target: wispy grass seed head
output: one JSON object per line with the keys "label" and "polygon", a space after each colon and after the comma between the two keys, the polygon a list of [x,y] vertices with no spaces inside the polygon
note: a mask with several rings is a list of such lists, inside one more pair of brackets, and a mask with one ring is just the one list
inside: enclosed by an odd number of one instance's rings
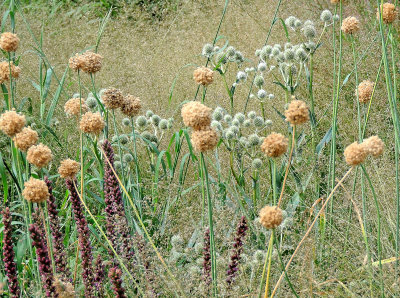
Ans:
{"label": "wispy grass seed head", "polygon": [[29,163],[34,165],[39,168],[42,168],[48,165],[49,162],[53,159],[53,155],[51,149],[47,146],[41,143],[40,144],[31,146],[28,150],[26,158]]}
{"label": "wispy grass seed head", "polygon": [[273,229],[277,227],[281,224],[283,220],[283,216],[282,211],[279,207],[275,206],[266,206],[260,210],[259,217],[260,222],[265,228],[269,229]]}
{"label": "wispy grass seed head", "polygon": [[80,123],[80,128],[84,133],[88,133],[92,134],[99,135],[103,129],[105,125],[104,121],[102,117],[99,112],[94,113],[90,112],[86,112],[82,117]]}
{"label": "wispy grass seed head", "polygon": [[20,40],[17,35],[10,32],[5,32],[1,34],[0,41],[0,48],[7,52],[15,52],[18,48]]}
{"label": "wispy grass seed head", "polygon": [[46,185],[45,181],[44,181],[31,177],[29,180],[24,183],[24,189],[22,193],[23,197],[28,201],[29,201],[33,203],[40,203],[46,201],[49,197],[50,196],[47,185]]}
{"label": "wispy grass seed head", "polygon": [[207,86],[213,82],[214,78],[214,73],[210,68],[204,67],[198,67],[193,73],[193,78],[197,84],[205,86]]}
{"label": "wispy grass seed head", "polygon": [[261,149],[267,156],[272,157],[278,157],[285,153],[287,151],[288,145],[288,139],[284,136],[282,134],[273,132],[265,138],[261,146]]}
{"label": "wispy grass seed head", "polygon": [[32,146],[36,144],[38,140],[38,133],[30,128],[31,127],[24,127],[21,132],[17,133],[14,137],[13,140],[17,148],[22,151],[25,152]]}
{"label": "wispy grass seed head", "polygon": [[70,179],[74,179],[77,173],[79,172],[80,168],[80,163],[79,163],[74,160],[70,159],[66,159],[66,160],[61,161],[60,165],[58,169],[58,173],[59,173],[61,178]]}
{"label": "wispy grass seed head", "polygon": [[21,132],[22,128],[25,126],[26,122],[25,116],[17,113],[16,111],[12,110],[3,113],[0,117],[0,128],[4,133],[10,137],[12,137],[18,133]]}

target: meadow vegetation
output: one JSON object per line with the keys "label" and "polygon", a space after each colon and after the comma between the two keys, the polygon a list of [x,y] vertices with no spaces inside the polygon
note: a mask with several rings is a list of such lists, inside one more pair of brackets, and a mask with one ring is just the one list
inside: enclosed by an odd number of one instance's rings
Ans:
{"label": "meadow vegetation", "polygon": [[1,213],[0,234],[2,257],[0,269],[0,293],[10,297],[211,297],[395,296],[399,292],[400,198],[399,168],[400,128],[397,93],[398,79],[398,5],[381,1],[302,0],[148,1],[66,1],[4,1],[2,5],[0,80],[2,90],[0,110],[0,207]]}

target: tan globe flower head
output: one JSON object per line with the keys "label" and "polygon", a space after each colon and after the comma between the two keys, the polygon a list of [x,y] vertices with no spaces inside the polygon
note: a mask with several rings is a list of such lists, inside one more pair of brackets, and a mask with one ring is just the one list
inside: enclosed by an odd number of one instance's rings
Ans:
{"label": "tan globe flower head", "polygon": [[123,105],[124,97],[121,91],[115,88],[107,88],[103,93],[101,97],[103,103],[106,108],[110,109],[114,109],[119,108]]}
{"label": "tan globe flower head", "polygon": [[182,117],[185,125],[199,131],[202,127],[206,127],[210,126],[211,120],[211,113],[212,109],[204,105],[197,101],[192,101],[183,105],[181,112]]}
{"label": "tan globe flower head", "polygon": [[22,129],[22,131],[16,134],[13,139],[14,142],[16,147],[20,150],[24,152],[26,152],[29,148],[37,143],[38,139],[38,133],[30,128],[31,127],[26,127]]}
{"label": "tan globe flower head", "polygon": [[341,1],[339,0],[331,0],[329,1],[333,4],[337,4]]}
{"label": "tan globe flower head", "polygon": [[380,12],[382,12],[382,19],[384,23],[389,24],[393,23],[396,20],[398,12],[394,4],[390,3],[385,3],[382,5],[380,5],[380,8],[377,8],[377,19],[380,20]]}
{"label": "tan globe flower head", "polygon": [[200,130],[196,130],[192,132],[191,138],[191,142],[193,146],[194,149],[199,152],[205,152],[214,149],[218,143],[219,139],[217,132],[212,128],[208,127],[207,127]]}
{"label": "tan globe flower head", "polygon": [[92,134],[99,135],[103,129],[105,125],[104,121],[99,112],[94,113],[90,112],[86,112],[82,117],[80,123],[80,128],[84,133],[88,133]]}
{"label": "tan globe flower head", "polygon": [[365,103],[369,102],[372,96],[374,88],[374,83],[368,80],[363,80],[359,85],[357,89],[359,102],[364,103]]}
{"label": "tan globe flower head", "polygon": [[288,145],[288,139],[283,135],[282,134],[273,132],[265,138],[261,147],[262,152],[268,156],[271,157],[278,157],[285,153],[287,151]]}
{"label": "tan globe flower head", "polygon": [[354,17],[351,16],[346,18],[342,21],[342,23],[341,29],[344,33],[349,34],[353,34],[359,31],[360,27],[360,23],[358,19]]}
{"label": "tan globe flower head", "polygon": [[356,141],[345,148],[344,154],[346,162],[348,165],[355,166],[361,164],[366,158],[368,154],[368,150],[367,152],[366,147],[364,144],[358,144]]}
{"label": "tan globe flower head", "polygon": [[142,106],[141,104],[141,100],[138,98],[132,95],[126,95],[123,100],[123,102],[121,108],[122,113],[127,116],[132,117],[136,116],[139,112]]}
{"label": "tan globe flower head", "polygon": [[197,84],[200,84],[204,86],[207,86],[213,82],[214,77],[214,73],[210,68],[204,67],[199,67],[194,71],[193,76],[194,79]]}
{"label": "tan globe flower head", "polygon": [[89,109],[87,105],[85,104],[85,100],[82,98],[71,98],[66,102],[64,106],[64,110],[67,115],[68,116],[72,116],[79,117],[81,113],[83,114],[87,112]]}
{"label": "tan globe flower head", "polygon": [[377,136],[371,136],[363,141],[364,146],[366,150],[368,153],[369,154],[376,158],[383,154],[384,148],[384,144],[382,140]]}
{"label": "tan globe flower head", "polygon": [[283,216],[282,211],[279,207],[275,206],[266,206],[260,210],[259,217],[260,222],[265,228],[269,229],[273,229],[277,227],[281,224],[283,220]]}
{"label": "tan globe flower head", "polygon": [[286,121],[287,121],[293,125],[299,125],[309,121],[309,112],[307,107],[304,101],[298,100],[292,100],[288,107],[289,108],[285,111]]}
{"label": "tan globe flower head", "polygon": [[10,137],[12,137],[18,133],[21,132],[26,123],[25,116],[19,114],[13,110],[9,111],[7,111],[3,113],[0,117],[0,128],[4,133]]}
{"label": "tan globe flower head", "polygon": [[80,56],[79,60],[82,62],[79,64],[81,70],[86,73],[95,73],[101,70],[103,57],[100,55],[96,53],[89,51],[88,51],[80,55]]}
{"label": "tan globe flower head", "polygon": [[51,151],[49,147],[41,143],[38,145],[34,145],[29,148],[27,152],[27,157],[26,157],[29,163],[34,165],[39,168],[42,168],[48,165],[48,164],[53,158],[52,152]]}
{"label": "tan globe flower head", "polygon": [[58,172],[62,178],[70,179],[74,179],[77,173],[79,172],[80,168],[80,163],[79,163],[74,160],[70,159],[67,159],[62,161],[58,169]]}
{"label": "tan globe flower head", "polygon": [[44,181],[36,179],[32,177],[29,180],[24,183],[24,189],[22,193],[23,197],[28,201],[32,202],[33,203],[40,203],[46,201],[49,197],[50,196],[47,185]]}
{"label": "tan globe flower head", "polygon": [[72,57],[70,57],[69,62],[69,66],[72,70],[77,71],[81,69],[82,69],[83,61],[82,56],[80,54],[76,54]]}
{"label": "tan globe flower head", "polygon": [[7,52],[15,52],[18,48],[20,40],[17,36],[17,35],[10,32],[5,32],[1,34],[0,41],[0,48]]}
{"label": "tan globe flower head", "polygon": [[0,83],[2,83],[6,82],[10,80],[10,68],[11,70],[11,76],[16,79],[18,79],[20,75],[21,70],[20,67],[14,65],[13,61],[9,63],[8,61],[1,61],[0,64]]}

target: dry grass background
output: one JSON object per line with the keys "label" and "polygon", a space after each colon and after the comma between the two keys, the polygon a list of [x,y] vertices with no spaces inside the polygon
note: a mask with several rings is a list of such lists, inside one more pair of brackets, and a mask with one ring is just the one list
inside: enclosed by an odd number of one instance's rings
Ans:
{"label": "dry grass background", "polygon": [[[205,60],[200,55],[203,44],[213,40],[225,1],[183,1],[177,12],[168,15],[163,22],[151,24],[128,11],[109,22],[98,52],[104,56],[104,66],[97,78],[97,87],[103,88],[113,86],[141,98],[145,110],[151,109],[166,118],[175,116],[179,128],[180,116],[179,102],[193,98],[197,86],[193,83],[192,76],[194,66],[179,70],[187,63],[204,64]],[[304,285],[302,295],[307,296],[314,286],[325,296],[345,296],[349,295],[335,279],[343,281],[353,292],[362,296],[368,287],[361,281],[366,279],[366,273],[355,271],[364,263],[365,251],[356,215],[349,220],[348,207],[352,204],[344,192],[340,190],[336,196],[334,222],[336,233],[326,248],[335,261],[332,268],[319,267],[314,269],[307,260],[313,252],[311,242],[302,252],[294,265],[291,277],[293,283]],[[49,18],[44,11],[23,11],[34,33],[38,38],[43,25],[43,49],[60,79],[71,55],[93,45],[96,39],[99,20],[89,15],[74,16],[64,15],[55,15]],[[383,79],[379,81],[366,135],[379,134],[388,148],[380,162],[370,161],[368,167],[375,183],[384,218],[387,222],[381,240],[384,245],[383,258],[395,256],[390,237],[391,231],[395,231],[395,183],[393,166],[394,160],[392,129]],[[242,52],[246,58],[254,59],[254,51],[263,45],[273,16],[276,0],[233,0],[230,4],[220,32],[231,44]],[[323,39],[323,47],[317,51],[315,62],[315,97],[317,118],[321,119],[319,139],[330,128],[332,93],[332,54],[331,29]],[[344,16],[352,14],[360,17],[364,26],[356,41],[360,53],[368,51],[365,58],[359,65],[360,81],[367,78],[374,80],[379,66],[380,50],[379,41],[373,41],[376,36],[375,26],[367,21],[374,19],[375,11],[368,1],[352,1],[345,9]],[[26,96],[33,98],[34,110],[39,108],[38,94],[29,81],[38,75],[38,58],[31,50],[35,45],[22,20],[17,16],[17,30],[22,42],[22,57],[20,65],[24,74],[19,82],[19,98]],[[339,155],[347,144],[357,139],[358,133],[356,119],[357,108],[354,98],[354,78],[343,87],[339,107],[339,134],[338,139]],[[284,19],[291,14],[303,20],[311,18],[318,21],[321,9],[333,9],[330,1],[284,0],[279,15]],[[175,231],[181,230],[183,236],[191,234],[200,217],[195,215],[199,207],[181,202],[176,217],[171,218],[168,227]],[[61,122],[56,132],[72,143],[78,136],[70,119],[65,125],[62,106],[78,89],[76,77],[71,72],[66,83],[68,94],[63,94],[57,113]],[[278,117],[272,106],[282,111],[284,107],[284,94],[267,78],[267,91],[274,93],[276,97],[267,108],[267,114],[274,122],[273,130],[285,132],[286,126]],[[217,75],[216,83],[208,87],[206,103],[213,108],[219,105],[229,107],[229,101],[221,81]],[[235,227],[236,217],[222,207],[217,212],[217,226]],[[350,41],[344,41],[344,78],[352,69]],[[272,32],[269,44],[286,42],[282,25],[277,23]],[[247,94],[247,88],[240,88],[235,95],[235,105],[239,111],[243,107]],[[371,219],[376,218],[371,195],[368,194],[369,201],[367,206]],[[171,85],[178,72],[179,76],[174,90],[172,103],[168,104]],[[305,159],[298,158],[297,167],[307,169],[310,163]],[[230,241],[232,235],[217,233],[217,241]],[[338,161],[338,174],[346,170],[341,156]],[[355,203],[361,208],[360,190],[356,189]],[[393,275],[391,264],[384,266],[387,277]],[[308,198],[303,198],[302,204],[310,208],[313,202]],[[320,280],[309,280],[318,276],[331,281],[322,285]],[[328,169],[328,157],[322,157],[321,164]],[[258,111],[259,105],[253,101],[249,107]],[[302,85],[300,94],[306,95],[306,86]],[[303,214],[299,221],[307,221],[308,214]],[[295,189],[295,182],[289,181],[289,189]],[[296,243],[298,237],[292,237],[292,246]],[[60,151],[62,159],[69,154]],[[350,234],[346,235],[348,224],[350,224]],[[231,83],[236,72],[231,71]],[[264,186],[268,183],[267,177],[263,182]],[[89,81],[85,81],[84,85],[89,86]],[[349,182],[347,191],[351,192]]]}

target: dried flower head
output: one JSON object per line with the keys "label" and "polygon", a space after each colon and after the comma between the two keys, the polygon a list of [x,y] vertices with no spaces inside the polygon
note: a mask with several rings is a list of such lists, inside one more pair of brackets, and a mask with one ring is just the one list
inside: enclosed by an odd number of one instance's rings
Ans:
{"label": "dried flower head", "polygon": [[261,146],[261,149],[267,156],[272,157],[278,157],[285,153],[287,151],[288,143],[288,139],[283,135],[282,134],[273,132],[265,138]]}
{"label": "dried flower head", "polygon": [[351,16],[344,19],[342,22],[341,30],[345,33],[348,34],[353,34],[359,31],[360,27],[360,23],[358,19],[354,17]]}
{"label": "dried flower head", "polygon": [[31,127],[26,127],[22,129],[22,131],[16,134],[13,139],[14,142],[16,147],[20,150],[24,152],[26,152],[29,148],[37,143],[38,139],[38,133],[30,128]]}
{"label": "dried flower head", "polygon": [[341,0],[331,0],[329,1],[333,4],[338,4]]}
{"label": "dried flower head", "polygon": [[185,125],[191,127],[196,130],[202,129],[200,128],[205,127],[210,126],[211,120],[211,113],[212,109],[196,101],[192,101],[183,105],[181,112],[182,117]]}
{"label": "dried flower head", "polygon": [[119,108],[123,105],[124,99],[123,95],[121,91],[115,88],[109,88],[104,90],[101,96],[102,101],[105,107],[109,109],[114,109]]}
{"label": "dried flower head", "polygon": [[297,125],[302,124],[308,121],[309,119],[309,114],[308,109],[304,101],[298,100],[292,100],[288,107],[289,108],[285,111],[286,121],[287,121],[293,125]]}
{"label": "dried flower head", "polygon": [[363,142],[365,149],[368,153],[369,154],[376,158],[382,155],[384,148],[384,144],[382,140],[377,136],[371,136],[363,141]]}
{"label": "dried flower head", "polygon": [[49,147],[41,143],[38,145],[34,145],[29,148],[27,152],[27,157],[26,157],[29,163],[34,165],[40,168],[47,166],[48,163],[52,160],[53,156],[51,151]]}
{"label": "dried flower head", "polygon": [[104,121],[99,112],[94,113],[90,112],[86,112],[82,117],[80,123],[80,129],[85,133],[91,133],[97,135],[99,135],[103,129],[105,125]]}
{"label": "dried flower head", "polygon": [[394,4],[390,3],[385,3],[378,8],[377,9],[377,18],[379,21],[380,17],[380,12],[383,12],[382,13],[382,19],[384,23],[389,24],[394,22],[397,17],[398,12],[397,11]]}
{"label": "dried flower head", "polygon": [[76,71],[81,69],[82,67],[83,62],[81,58],[81,55],[77,53],[72,57],[70,57],[69,62],[69,66],[71,69]]}
{"label": "dried flower head", "polygon": [[81,60],[80,68],[83,72],[88,73],[94,73],[99,72],[102,66],[102,61],[103,57],[100,55],[96,53],[89,51],[86,52],[79,56],[80,62]]}
{"label": "dried flower head", "polygon": [[22,193],[23,197],[28,201],[29,201],[33,203],[38,203],[46,201],[49,197],[50,196],[47,185],[44,181],[31,177],[29,180],[24,183],[24,189]]}
{"label": "dried flower head", "polygon": [[1,34],[0,41],[0,48],[7,52],[15,52],[18,48],[20,40],[17,36],[17,35],[10,32],[5,32]]}
{"label": "dried flower head", "polygon": [[74,160],[70,159],[66,159],[66,160],[61,161],[60,165],[58,169],[58,172],[62,178],[70,179],[74,179],[77,173],[79,172],[80,168],[80,163],[79,163]]}
{"label": "dried flower head", "polygon": [[132,117],[136,116],[139,112],[141,108],[141,100],[138,98],[132,95],[127,95],[123,98],[123,102],[121,108],[122,113],[126,115],[127,116]]}
{"label": "dried flower head", "polygon": [[75,293],[73,285],[71,283],[62,281],[60,279],[56,278],[54,284],[56,293],[58,296],[58,298],[73,298],[75,297]]}
{"label": "dried flower head", "polygon": [[8,61],[1,61],[0,64],[0,84],[10,80],[10,68],[11,70],[11,76],[16,79],[19,78],[20,73],[21,71],[20,67],[14,65],[13,61],[9,63]]}
{"label": "dried flower head", "polygon": [[203,152],[214,149],[216,146],[218,142],[219,138],[217,132],[212,128],[208,127],[201,130],[196,130],[192,132],[191,139],[192,144],[195,150],[199,152]]}
{"label": "dried flower head", "polygon": [[347,164],[353,166],[359,165],[360,164],[364,161],[368,154],[368,150],[367,152],[366,147],[364,144],[358,144],[356,141],[345,148],[344,153],[345,159]]}
{"label": "dried flower head", "polygon": [[89,109],[87,105],[85,103],[85,99],[81,98],[71,98],[66,102],[64,106],[64,110],[67,115],[68,116],[72,116],[79,117],[80,114],[83,113],[82,114],[86,113]]}
{"label": "dried flower head", "polygon": [[214,73],[210,68],[204,67],[199,67],[194,71],[193,76],[194,79],[197,84],[201,84],[202,85],[207,86],[213,82],[214,74]]}
{"label": "dried flower head", "polygon": [[21,131],[25,124],[26,123],[25,116],[19,114],[13,110],[9,111],[7,111],[3,113],[0,117],[0,128],[4,133],[10,137],[12,137]]}
{"label": "dried flower head", "polygon": [[279,207],[275,206],[266,206],[260,210],[259,217],[260,222],[265,228],[269,229],[273,229],[277,227],[281,224],[283,220],[283,216],[282,211]]}
{"label": "dried flower head", "polygon": [[370,101],[374,88],[374,83],[368,80],[363,80],[359,85],[357,90],[358,92],[358,98],[361,103],[366,103]]}

